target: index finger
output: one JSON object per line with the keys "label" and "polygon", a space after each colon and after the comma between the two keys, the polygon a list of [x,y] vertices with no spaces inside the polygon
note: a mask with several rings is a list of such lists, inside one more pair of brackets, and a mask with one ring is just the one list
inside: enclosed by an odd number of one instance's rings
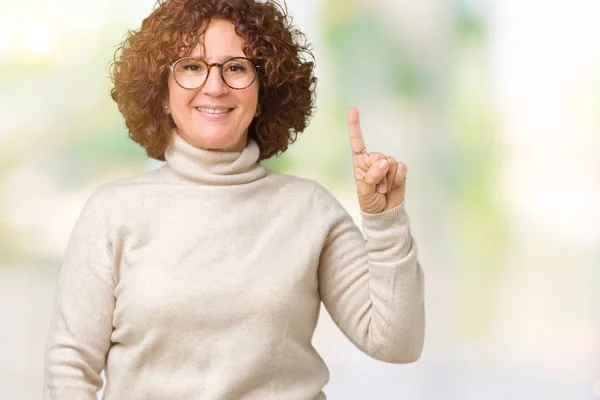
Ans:
{"label": "index finger", "polygon": [[362,151],[365,147],[364,140],[362,134],[360,126],[358,109],[354,107],[350,107],[347,114],[347,120],[349,133],[350,145],[352,151],[357,152]]}

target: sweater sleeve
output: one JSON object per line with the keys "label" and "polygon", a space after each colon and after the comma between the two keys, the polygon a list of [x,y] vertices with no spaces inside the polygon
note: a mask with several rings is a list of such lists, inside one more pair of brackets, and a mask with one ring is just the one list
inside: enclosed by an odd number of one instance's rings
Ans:
{"label": "sweater sleeve", "polygon": [[322,302],[336,324],[350,341],[366,354],[378,360],[393,363],[415,362],[420,356],[423,348],[425,327],[424,306],[424,287],[423,272],[417,257],[417,248],[409,227],[409,219],[403,203],[389,210],[376,214],[368,214],[360,211],[365,238],[351,217],[335,197],[319,184],[315,190],[315,205],[322,221],[327,224],[327,234],[319,261],[319,289]]}
{"label": "sweater sleeve", "polygon": [[103,386],[100,374],[105,365],[105,359],[110,346],[110,338],[112,331],[112,317],[115,304],[114,291],[113,264],[108,235],[104,196],[96,193],[89,198],[80,214],[71,234],[63,260],[57,283],[49,333],[46,348],[43,400],[82,399],[95,400],[97,391]]}

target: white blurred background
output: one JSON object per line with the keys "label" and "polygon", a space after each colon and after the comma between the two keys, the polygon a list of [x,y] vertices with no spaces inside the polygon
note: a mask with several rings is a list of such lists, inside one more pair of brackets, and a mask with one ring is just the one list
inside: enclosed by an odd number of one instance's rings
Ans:
{"label": "white blurred background", "polygon": [[[427,337],[423,356],[416,364],[392,365],[373,360],[357,351],[333,324],[324,309],[313,343],[331,369],[331,381],[324,389],[330,399],[490,400],[495,399],[600,400],[600,2],[596,0],[551,1],[483,0],[414,1],[402,0],[287,0],[289,12],[314,45],[318,75],[317,113],[312,123],[286,154],[267,163],[270,168],[319,180],[340,198],[360,226],[344,114],[350,105],[358,106],[368,149],[385,152],[409,164],[407,205],[426,276]],[[41,397],[45,345],[56,279],[68,237],[84,201],[98,185],[156,167],[127,136],[123,121],[109,95],[108,63],[127,29],[137,29],[154,4],[151,0],[89,2],[28,0],[2,5],[0,16],[0,355],[0,399],[37,399]]]}

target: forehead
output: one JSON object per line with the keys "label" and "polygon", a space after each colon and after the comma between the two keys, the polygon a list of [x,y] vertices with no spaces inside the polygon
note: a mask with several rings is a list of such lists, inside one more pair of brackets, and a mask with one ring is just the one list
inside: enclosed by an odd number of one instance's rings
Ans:
{"label": "forehead", "polygon": [[243,51],[244,39],[236,33],[234,24],[229,21],[221,19],[211,20],[204,32],[199,38],[199,43],[192,51],[190,56],[199,57],[211,62],[218,62],[231,57],[240,56],[245,56]]}

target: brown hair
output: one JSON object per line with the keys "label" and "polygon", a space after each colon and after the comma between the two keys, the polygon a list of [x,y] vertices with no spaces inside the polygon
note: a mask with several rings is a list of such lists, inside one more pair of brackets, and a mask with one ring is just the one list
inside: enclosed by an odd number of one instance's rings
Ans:
{"label": "brown hair", "polygon": [[[314,57],[303,33],[293,25],[285,4],[282,6],[275,1],[258,2],[254,0],[158,0],[154,10],[143,22],[139,30],[129,32],[117,49],[111,67],[110,76],[114,86],[111,90],[111,96],[124,117],[130,138],[142,146],[150,157],[164,161],[165,150],[170,140],[170,132],[175,125],[171,117],[162,111],[168,91],[167,80],[168,66],[183,55],[189,55],[199,42],[200,30],[212,19],[227,19],[235,25],[236,33],[244,39],[243,52],[259,65],[259,101],[261,114],[253,120],[248,129],[248,136],[256,140],[260,148],[260,160],[268,158],[277,153],[286,151],[288,147],[308,125],[314,109],[314,93],[317,80],[314,75]],[[304,60],[305,55],[311,56],[313,61]]]}

